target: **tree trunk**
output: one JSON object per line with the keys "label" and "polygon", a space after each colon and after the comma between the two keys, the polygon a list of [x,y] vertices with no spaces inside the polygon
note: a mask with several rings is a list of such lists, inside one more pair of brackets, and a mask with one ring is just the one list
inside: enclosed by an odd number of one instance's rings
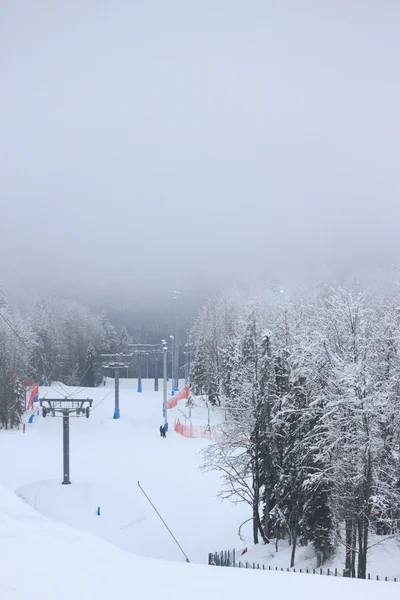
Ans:
{"label": "tree trunk", "polygon": [[352,532],[351,553],[351,577],[354,578],[356,577],[356,560],[357,538],[357,530],[354,522],[352,522]]}
{"label": "tree trunk", "polygon": [[358,544],[359,548],[358,551],[358,559],[357,578],[363,578],[362,571],[363,573],[363,562],[364,562],[363,558],[364,554],[363,541],[364,538],[363,533],[363,527],[362,516],[358,521],[357,527],[358,537]]}
{"label": "tree trunk", "polygon": [[258,535],[259,531],[258,525],[255,513],[255,509],[253,505],[253,542],[254,544],[258,544],[259,543],[259,539]]}
{"label": "tree trunk", "polygon": [[256,425],[255,434],[253,468],[253,538],[255,544],[259,542],[259,532],[265,544],[269,543],[269,540],[266,536],[263,528],[263,524],[259,514],[260,494],[260,465],[259,461],[260,449],[258,428]]}
{"label": "tree trunk", "polygon": [[263,527],[262,521],[259,514],[259,510],[257,506],[257,519],[259,530],[260,536],[261,534],[262,539],[265,544],[269,544],[270,542],[269,538],[266,537]]}
{"label": "tree trunk", "polygon": [[259,533],[259,514],[258,510],[259,504],[259,491],[258,486],[256,481],[254,481],[253,488],[254,488],[253,507],[253,540],[254,544],[259,544],[259,539],[258,535]]}
{"label": "tree trunk", "polygon": [[290,564],[290,568],[293,568],[295,563],[295,557],[297,542],[297,537],[298,533],[297,531],[298,527],[297,526],[297,522],[296,522],[292,537],[292,548]]}
{"label": "tree trunk", "polygon": [[367,566],[368,544],[368,540],[369,528],[368,530],[369,523],[367,518],[365,518],[364,524],[364,528],[363,553],[363,567],[362,576],[365,580],[366,579],[367,573]]}
{"label": "tree trunk", "polygon": [[367,563],[367,555],[368,533],[368,522],[364,515],[360,520],[358,526],[359,551],[358,564],[357,577],[359,578],[366,579]]}
{"label": "tree trunk", "polygon": [[345,521],[345,572],[347,577],[350,577],[351,571],[351,555],[352,533],[352,523],[349,519]]}
{"label": "tree trunk", "polygon": [[362,504],[363,508],[362,513],[359,519],[358,528],[359,549],[358,568],[357,577],[365,579],[367,574],[367,564],[368,542],[368,533],[370,512],[371,510],[370,499],[372,483],[372,463],[371,454],[369,450],[367,458],[365,473],[365,480],[363,488],[363,493]]}
{"label": "tree trunk", "polygon": [[370,450],[368,453],[368,465],[367,486],[367,490],[365,498],[364,525],[364,541],[365,563],[365,578],[366,576],[367,564],[368,544],[369,526],[372,508],[371,503],[372,481],[372,458]]}
{"label": "tree trunk", "polygon": [[270,535],[269,528],[269,522],[270,518],[269,507],[270,500],[268,491],[266,491],[265,494],[265,502],[263,526],[265,535],[269,540]]}

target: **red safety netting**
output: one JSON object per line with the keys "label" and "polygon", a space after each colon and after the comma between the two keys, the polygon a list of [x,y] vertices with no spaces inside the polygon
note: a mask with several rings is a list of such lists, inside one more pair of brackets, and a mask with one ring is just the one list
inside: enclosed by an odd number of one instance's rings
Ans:
{"label": "red safety netting", "polygon": [[32,410],[35,399],[36,395],[37,397],[39,393],[39,387],[37,386],[32,386],[32,385],[28,387],[27,392],[27,403],[26,410]]}
{"label": "red safety netting", "polygon": [[190,438],[203,438],[215,441],[219,438],[219,432],[214,429],[210,428],[206,426],[198,426],[191,424],[188,425],[181,423],[179,419],[175,419],[174,428],[175,432],[185,437]]}
{"label": "red safety netting", "polygon": [[183,389],[175,393],[176,394],[167,401],[167,408],[170,409],[176,407],[179,401],[183,399],[188,399],[189,397],[189,387],[185,386]]}

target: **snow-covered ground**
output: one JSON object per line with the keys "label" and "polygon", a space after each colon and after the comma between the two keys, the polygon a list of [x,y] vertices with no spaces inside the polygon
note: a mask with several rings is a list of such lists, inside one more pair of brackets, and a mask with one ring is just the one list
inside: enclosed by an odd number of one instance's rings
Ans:
{"label": "snow-covered ground", "polygon": [[[152,382],[143,381],[144,394],[137,394],[137,381],[121,379],[120,399],[121,419],[113,420],[114,394],[113,389],[114,381],[109,379],[106,387],[91,389],[64,387],[74,398],[93,398],[93,408],[90,418],[70,418],[71,486],[62,486],[62,418],[47,417],[28,427],[24,435],[22,431],[0,436],[0,443],[6,455],[12,456],[12,468],[6,464],[0,465],[0,482],[18,493],[41,513],[83,530],[90,531],[123,549],[144,556],[182,561],[182,555],[137,486],[138,479],[151,498],[193,562],[206,563],[208,553],[214,548],[237,546],[239,541],[237,534],[238,527],[250,514],[246,506],[223,503],[217,498],[219,478],[216,473],[204,474],[197,469],[200,463],[199,452],[208,442],[204,440],[188,440],[176,434],[172,426],[179,407],[168,411],[171,428],[167,439],[161,439],[158,428],[162,422],[162,392],[151,391]],[[40,388],[40,397],[65,397],[64,390],[56,385],[52,388]],[[101,514],[97,517],[96,510],[99,505]]]}
{"label": "snow-covered ground", "polygon": [[[220,501],[217,496],[220,485],[218,473],[201,474],[199,452],[208,442],[204,440],[189,440],[178,435],[172,429],[174,416],[182,416],[178,408],[188,413],[183,400],[178,407],[169,411],[170,431],[166,440],[160,438],[158,428],[162,421],[162,392],[151,392],[151,382],[144,382],[144,394],[137,394],[135,381],[121,380],[121,419],[113,420],[113,381],[109,380],[107,386],[95,389],[65,388],[74,398],[94,398],[94,408],[90,417],[71,419],[71,486],[62,486],[62,422],[60,418],[39,419],[26,430],[0,433],[0,486],[0,514],[2,582],[1,598],[70,598],[73,594],[78,598],[129,598],[135,595],[146,598],[164,595],[216,598],[240,598],[257,593],[279,594],[280,598],[313,598],[362,597],[367,600],[382,592],[388,598],[399,597],[400,584],[352,581],[316,576],[248,571],[186,564],[180,552],[137,487],[139,480],[175,534],[193,563],[206,563],[208,551],[244,546],[237,536],[238,526],[250,516],[248,507]],[[41,387],[40,396],[65,397],[64,389]],[[250,549],[246,560],[258,562],[267,547]],[[206,423],[207,412],[197,407],[192,414],[194,421]],[[213,412],[211,418],[214,423],[224,417]],[[279,560],[287,552],[280,543]],[[381,565],[379,575],[391,574]],[[305,558],[299,549],[299,567]]]}
{"label": "snow-covered ground", "polygon": [[94,536],[52,521],[40,515],[10,491],[0,487],[0,528],[2,539],[0,547],[1,581],[1,600],[27,600],[33,598],[43,600],[111,600],[127,600],[133,598],[151,600],[162,597],[177,600],[219,600],[224,597],[233,600],[242,600],[248,597],[278,597],[283,600],[318,600],[322,598],[326,600],[353,600],[357,598],[373,600],[381,593],[386,600],[397,599],[399,594],[398,584],[301,575],[276,572],[268,572],[221,568],[144,558],[125,552]]}
{"label": "snow-covered ground", "polygon": [[[400,551],[399,540],[392,538],[384,538],[374,535],[369,539],[370,548],[369,553],[368,568],[371,578],[384,580],[386,576],[390,582],[396,579],[400,587]],[[274,542],[267,545],[261,544],[254,546],[249,546],[247,552],[236,559],[244,564],[247,562],[251,565],[258,565],[273,569],[277,568],[285,570],[289,567],[292,549],[288,544],[287,540],[280,540],[277,553]],[[296,553],[295,568],[296,572],[317,569],[317,560],[312,545],[305,547],[298,547]],[[336,568],[339,576],[343,574],[344,548],[339,546],[334,557],[323,565],[323,573],[334,573]]]}

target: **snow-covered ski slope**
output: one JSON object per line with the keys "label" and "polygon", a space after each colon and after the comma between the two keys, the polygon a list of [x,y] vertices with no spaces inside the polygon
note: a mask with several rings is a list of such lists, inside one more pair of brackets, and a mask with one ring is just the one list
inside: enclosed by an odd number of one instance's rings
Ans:
{"label": "snow-covered ski slope", "polygon": [[[226,569],[185,563],[182,556],[137,487],[138,479],[159,509],[193,563],[206,561],[208,550],[242,546],[237,536],[238,525],[249,516],[247,507],[220,501],[217,497],[220,481],[217,473],[202,474],[198,468],[200,461],[198,452],[208,443],[204,440],[188,440],[170,431],[167,440],[160,439],[158,428],[162,421],[161,405],[163,392],[149,392],[150,382],[144,383],[144,394],[136,394],[136,382],[121,380],[121,420],[113,420],[113,380],[99,389],[63,388],[75,398],[93,398],[95,407],[89,419],[83,418],[71,419],[71,486],[62,486],[62,426],[60,418],[40,419],[25,432],[9,432],[0,434],[0,485],[0,513],[2,584],[1,598],[77,599],[142,598],[164,597],[200,599],[218,598],[241,599],[250,595],[277,595],[281,598],[321,598],[328,600],[361,597],[365,600],[374,599],[380,594],[389,599],[399,596],[400,584],[354,581],[315,576]],[[65,396],[64,390],[56,387],[40,389],[40,396]],[[179,411],[174,409],[169,412],[170,424]],[[25,499],[33,508],[16,495],[13,491]],[[101,515],[95,514],[99,505]]]}
{"label": "snow-covered ski slope", "polygon": [[[64,389],[74,398],[93,398],[93,408],[90,418],[70,418],[71,486],[62,486],[62,419],[49,417],[27,426],[27,433],[18,432],[0,437],[0,442],[8,455],[13,457],[13,469],[3,463],[0,468],[0,483],[16,491],[41,513],[83,530],[90,531],[121,548],[143,556],[176,560],[182,560],[182,555],[137,486],[138,479],[151,498],[193,562],[207,562],[207,553],[214,548],[237,546],[240,542],[237,533],[238,527],[249,515],[246,506],[222,502],[217,497],[219,477],[216,473],[202,474],[198,468],[200,463],[199,451],[208,443],[204,440],[188,440],[176,434],[171,427],[167,440],[160,437],[159,427],[162,422],[162,381],[159,392],[150,391],[154,382],[143,381],[143,394],[136,393],[137,384],[135,380],[120,380],[120,397],[121,419],[113,420],[114,394],[114,381],[109,379],[106,387],[87,389],[59,386],[40,388],[40,397],[65,397]],[[175,414],[179,414],[177,408],[167,411],[172,426]],[[100,517],[95,513],[100,506]]]}
{"label": "snow-covered ski slope", "polygon": [[375,600],[380,595],[387,600],[398,599],[399,589],[397,584],[373,582],[303,575],[222,568],[157,560],[135,556],[121,550],[94,536],[44,518],[32,509],[10,491],[0,488],[0,528],[2,541],[0,545],[1,587],[0,596],[2,600],[130,600],[135,597],[144,600],[157,600],[161,597],[167,600],[242,600],[248,598],[278,598],[282,600],[320,600],[353,600],[358,597],[364,600]]}

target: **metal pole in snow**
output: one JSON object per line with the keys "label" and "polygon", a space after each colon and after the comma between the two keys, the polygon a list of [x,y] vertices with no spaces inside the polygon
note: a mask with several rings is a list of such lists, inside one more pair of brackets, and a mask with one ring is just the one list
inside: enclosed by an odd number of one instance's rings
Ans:
{"label": "metal pole in snow", "polygon": [[174,341],[175,339],[173,335],[170,335],[171,343],[171,395],[174,395],[174,385],[175,387],[174,380],[175,375],[174,362]]}
{"label": "metal pole in snow", "polygon": [[189,369],[189,359],[188,357],[189,355],[187,351],[184,353],[185,357],[185,366],[184,364],[185,372],[185,385],[186,387],[188,383]]}
{"label": "metal pole in snow", "polygon": [[141,352],[139,352],[138,357],[138,385],[137,389],[138,393],[142,393],[142,381],[141,362]]}
{"label": "metal pole in snow", "polygon": [[166,528],[184,556],[186,560],[187,563],[190,563],[190,561],[183,549],[179,543],[166,523],[148,496],[142,487],[139,481],[137,483],[140,489],[154,510]]}
{"label": "metal pole in snow", "polygon": [[163,346],[163,408],[165,424],[168,428],[167,421],[167,355],[168,349],[165,340],[162,340]]}
{"label": "metal pole in snow", "polygon": [[180,361],[179,350],[179,298],[182,293],[178,291],[174,291],[174,299],[176,300],[176,304],[175,309],[176,307],[175,324],[175,337],[174,341],[175,349],[175,386],[178,390],[179,386],[179,381],[180,369],[179,365]]}
{"label": "metal pole in snow", "polygon": [[70,477],[70,462],[69,439],[69,410],[63,410],[63,479],[62,484],[67,485],[71,484]]}
{"label": "metal pole in snow", "polygon": [[115,402],[114,419],[116,419],[120,418],[119,397],[119,369],[118,365],[115,369]]}
{"label": "metal pole in snow", "polygon": [[158,391],[159,389],[158,370],[158,357],[159,356],[155,355],[155,372],[154,387],[154,391]]}

